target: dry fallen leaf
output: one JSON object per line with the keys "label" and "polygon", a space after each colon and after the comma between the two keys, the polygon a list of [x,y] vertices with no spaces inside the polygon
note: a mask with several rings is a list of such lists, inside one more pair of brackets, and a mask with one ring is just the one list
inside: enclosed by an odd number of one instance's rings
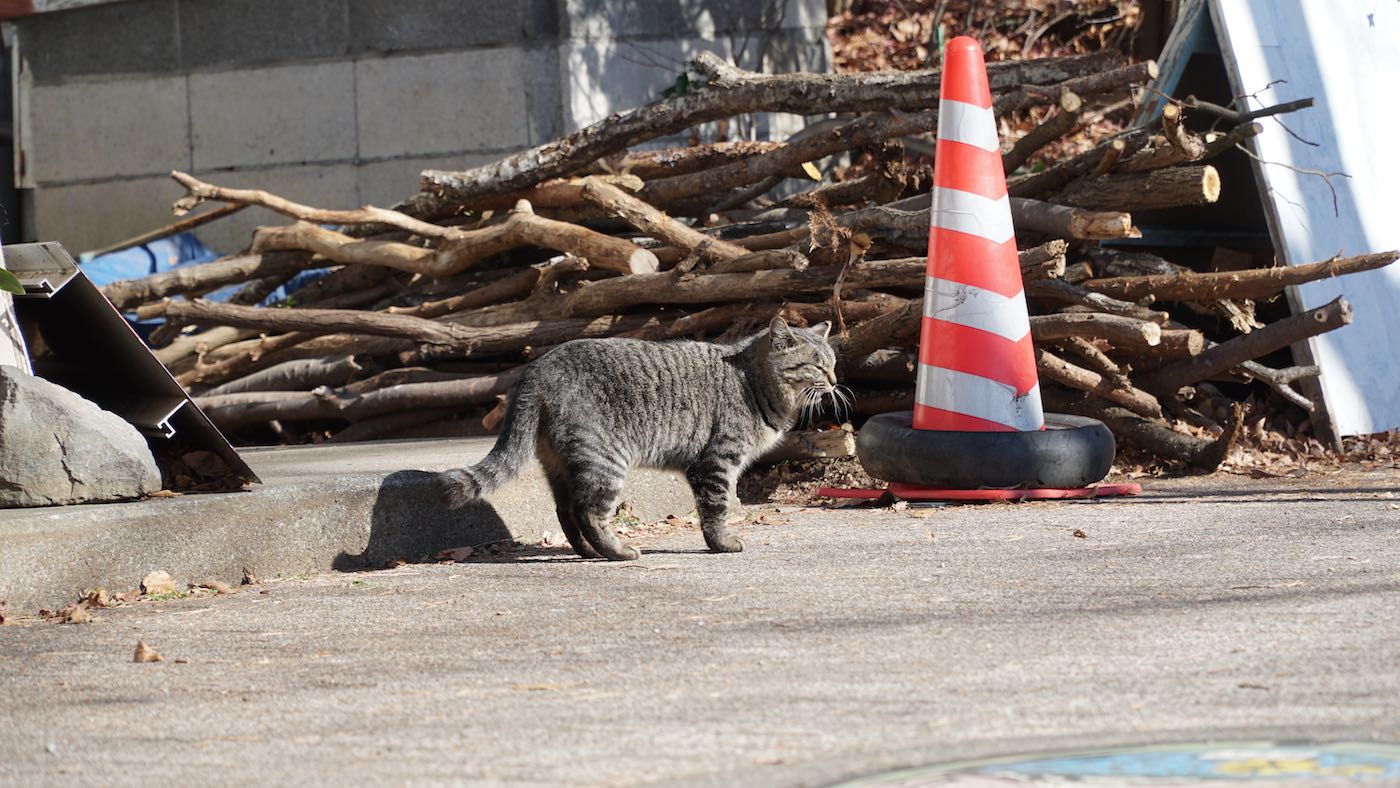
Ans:
{"label": "dry fallen leaf", "polygon": [[113,606],[115,602],[104,588],[99,587],[88,590],[85,595],[83,600],[86,605],[90,607],[105,608]]}
{"label": "dry fallen leaf", "polygon": [[79,605],[72,605],[61,611],[61,619],[63,623],[74,624],[81,624],[90,623],[94,620],[86,608]]}
{"label": "dry fallen leaf", "polygon": [[208,589],[220,594],[228,594],[233,593],[232,587],[227,584],[217,580],[210,579],[198,583],[197,587]]}
{"label": "dry fallen leaf", "polygon": [[166,571],[156,570],[145,576],[141,582],[141,589],[144,595],[154,595],[175,592],[177,588],[174,580]]}
{"label": "dry fallen leaf", "polygon": [[1087,534],[1083,530],[1079,529],[1075,529],[1072,533],[1073,536],[1077,538],[1087,538]]}
{"label": "dry fallen leaf", "polygon": [[157,662],[163,661],[163,657],[154,649],[149,646],[142,641],[138,641],[134,655],[134,662],[140,663]]}
{"label": "dry fallen leaf", "polygon": [[436,560],[441,561],[460,562],[472,556],[475,552],[474,548],[467,546],[439,551],[436,555]]}

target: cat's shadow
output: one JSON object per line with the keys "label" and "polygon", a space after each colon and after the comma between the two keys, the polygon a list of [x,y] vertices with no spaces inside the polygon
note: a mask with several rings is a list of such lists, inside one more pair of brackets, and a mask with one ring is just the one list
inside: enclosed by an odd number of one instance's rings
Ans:
{"label": "cat's shadow", "polygon": [[381,482],[373,507],[369,533],[362,551],[357,554],[342,551],[332,562],[332,568],[338,571],[355,572],[381,569],[399,562],[415,563],[436,561],[439,552],[470,545],[482,545],[507,542],[513,537],[504,521],[489,503],[479,501],[459,510],[450,510],[441,504],[437,492],[436,473],[407,469],[391,474]]}

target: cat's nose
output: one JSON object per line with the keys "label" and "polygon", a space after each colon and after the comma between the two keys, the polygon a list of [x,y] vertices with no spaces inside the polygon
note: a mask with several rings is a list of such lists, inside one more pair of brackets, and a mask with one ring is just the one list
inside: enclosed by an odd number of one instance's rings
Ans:
{"label": "cat's nose", "polygon": [[826,376],[829,383],[834,387],[837,382],[837,378],[836,374],[833,369],[826,371]]}

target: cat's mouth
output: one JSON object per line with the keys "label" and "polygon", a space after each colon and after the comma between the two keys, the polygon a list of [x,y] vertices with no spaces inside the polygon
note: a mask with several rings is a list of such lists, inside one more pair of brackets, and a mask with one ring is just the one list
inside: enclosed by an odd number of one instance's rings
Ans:
{"label": "cat's mouth", "polygon": [[799,425],[810,425],[822,411],[823,401],[830,399],[832,414],[838,424],[849,422],[853,407],[853,394],[849,388],[841,384],[823,383],[810,385],[803,388],[799,396],[800,406]]}

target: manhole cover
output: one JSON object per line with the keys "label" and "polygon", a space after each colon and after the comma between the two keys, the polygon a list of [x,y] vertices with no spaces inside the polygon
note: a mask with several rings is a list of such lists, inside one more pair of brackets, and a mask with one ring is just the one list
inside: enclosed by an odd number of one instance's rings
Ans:
{"label": "manhole cover", "polygon": [[845,782],[838,788],[982,788],[1013,786],[1132,786],[1215,787],[1232,782],[1278,783],[1293,788],[1350,785],[1400,785],[1400,745],[1365,743],[1236,742],[1168,745],[1008,757],[909,769]]}

